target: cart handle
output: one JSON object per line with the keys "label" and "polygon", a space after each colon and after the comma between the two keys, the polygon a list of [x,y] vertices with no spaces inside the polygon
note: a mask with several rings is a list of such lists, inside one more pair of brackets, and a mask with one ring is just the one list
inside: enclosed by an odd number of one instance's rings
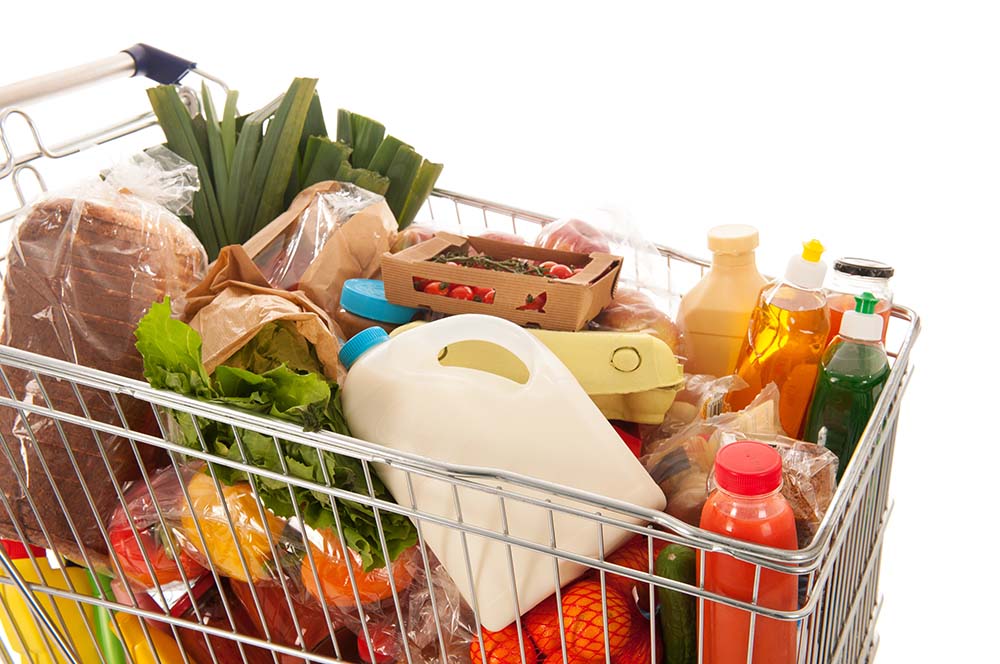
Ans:
{"label": "cart handle", "polygon": [[[26,103],[109,79],[140,75],[161,84],[175,84],[189,72],[195,69],[196,63],[143,43],[138,43],[110,57],[0,87],[0,109]],[[211,80],[215,79],[206,75]]]}

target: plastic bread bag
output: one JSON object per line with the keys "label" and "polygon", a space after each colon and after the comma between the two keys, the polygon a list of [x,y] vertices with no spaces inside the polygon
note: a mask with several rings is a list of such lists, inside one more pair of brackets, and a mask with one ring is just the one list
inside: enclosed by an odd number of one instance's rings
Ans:
{"label": "plastic bread bag", "polygon": [[669,437],[650,441],[641,460],[650,474],[663,490],[667,500],[666,512],[692,525],[699,525],[701,510],[708,495],[707,484],[718,449],[726,443],[751,437],[783,434],[778,415],[778,387],[772,383],[768,385],[746,409],[736,413],[726,413],[703,420],[697,420]]}
{"label": "plastic bread bag", "polygon": [[[134,379],[142,378],[142,362],[134,346],[133,329],[151,304],[169,296],[179,312],[186,291],[202,278],[208,265],[205,251],[191,230],[174,213],[187,210],[197,185],[197,169],[163,148],[155,148],[113,166],[102,180],[97,177],[64,192],[47,194],[20,214],[14,223],[3,284],[2,344]],[[103,454],[119,483],[137,478],[139,462],[154,467],[161,457],[153,448],[137,445],[138,457],[127,440],[66,422],[57,427],[51,418],[5,406],[0,411],[0,485],[11,511],[0,509],[0,534],[18,537],[18,527],[27,539],[101,571],[107,568],[107,547],[99,526],[118,500]],[[55,409],[119,427],[124,425],[109,394],[95,389],[81,388],[79,401],[71,383],[42,378],[41,382],[27,371],[8,367],[9,386],[0,387],[2,395],[23,403],[50,404]],[[149,407],[122,395],[119,399],[128,426],[141,431],[156,431]],[[66,445],[79,465],[75,470]]]}
{"label": "plastic bread bag", "polygon": [[345,281],[354,278],[372,278],[379,274],[382,254],[389,250],[396,236],[397,224],[384,198],[348,183],[327,181],[311,186],[297,195],[288,209],[245,243],[244,247],[269,283],[276,288],[302,291],[333,318],[338,313],[341,290]]}

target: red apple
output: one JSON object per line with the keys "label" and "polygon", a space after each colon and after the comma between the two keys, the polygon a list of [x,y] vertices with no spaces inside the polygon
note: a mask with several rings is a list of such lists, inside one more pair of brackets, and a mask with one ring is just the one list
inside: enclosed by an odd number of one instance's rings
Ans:
{"label": "red apple", "polygon": [[663,340],[676,355],[683,355],[683,345],[679,328],[670,317],[656,306],[652,299],[640,291],[632,289],[619,289],[611,303],[597,316],[592,325],[598,329],[628,332],[646,332]]}
{"label": "red apple", "polygon": [[609,240],[601,231],[585,221],[573,218],[567,218],[550,223],[543,228],[536,239],[535,246],[551,249],[588,254],[597,252],[602,253],[610,253],[610,247]]}
{"label": "red apple", "polygon": [[521,245],[527,244],[521,236],[515,234],[502,231],[491,230],[487,230],[477,236],[486,239],[511,243]]}
{"label": "red apple", "polygon": [[399,232],[390,249],[393,254],[398,253],[409,247],[420,243],[430,239],[435,235],[436,231],[430,227],[414,224],[411,225]]}

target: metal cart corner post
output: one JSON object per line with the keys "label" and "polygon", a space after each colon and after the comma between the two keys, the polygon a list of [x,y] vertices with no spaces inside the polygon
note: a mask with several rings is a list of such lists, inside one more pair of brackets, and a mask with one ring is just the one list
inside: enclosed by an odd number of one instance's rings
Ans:
{"label": "metal cart corner post", "polygon": [[[797,661],[804,664],[871,662],[878,645],[875,628],[880,608],[878,585],[884,531],[891,510],[889,487],[900,406],[910,377],[910,353],[921,325],[914,311],[896,305],[890,324],[900,342],[889,349],[894,362],[889,381],[811,545],[798,551],[782,551],[749,544],[702,531],[671,517],[564,487],[487,468],[463,467],[405,454],[332,433],[309,433],[291,425],[154,390],[144,383],[0,345],[0,377],[13,370],[30,372],[39,382],[60,381],[80,390],[100,391],[113,401],[126,398],[145,403],[160,424],[159,434],[132,429],[124,417],[106,422],[45,403],[19,403],[7,389],[0,389],[0,408],[101,434],[118,436],[134,447],[153,446],[169,452],[175,461],[181,454],[244,471],[252,477],[287,482],[290,491],[297,487],[409,517],[420,526],[442,526],[518,548],[543,552],[557,560],[572,561],[602,579],[614,574],[648,586],[651,600],[654,588],[670,588],[706,602],[713,601],[746,611],[751,620],[781,620],[797,623]],[[565,498],[589,506],[582,514],[599,528],[622,528],[646,539],[650,552],[657,545],[674,542],[705,552],[724,553],[761,569],[800,576],[805,595],[796,610],[779,610],[706,591],[703,586],[670,581],[654,575],[651,561],[647,570],[630,569],[600,556],[591,559],[559,548],[555,541],[545,544],[525,541],[505,531],[489,532],[458,519],[450,520],[380,500],[373,494],[354,494],[338,489],[327,476],[324,483],[310,482],[255,468],[245,461],[226,460],[176,445],[160,418],[164,410],[215,421],[238,432],[252,431],[279,441],[291,441],[359,459],[368,474],[372,463],[389,463],[415,477],[429,477],[460,489],[496,496],[501,511],[506,500],[545,506],[549,514],[571,510],[558,501]],[[10,182],[18,202],[13,210],[0,212],[0,224],[11,221],[28,201],[19,186],[18,176],[29,172],[45,190],[43,174],[48,163],[156,126],[152,112],[136,116],[57,145],[48,144],[24,104],[115,77],[141,75],[161,83],[176,84],[191,71],[225,88],[223,81],[198,70],[194,63],[140,43],[114,56],[86,65],[0,88],[0,186]],[[152,647],[148,625],[164,625],[177,638],[180,629],[202,633],[215,658],[211,638],[233,640],[244,654],[249,647],[270,651],[276,663],[279,654],[320,662],[341,662],[342,651],[334,638],[335,654],[313,655],[294,645],[280,644],[238,632],[227,604],[232,629],[222,629],[144,609],[113,598],[100,598],[24,579],[7,554],[0,550],[0,585],[16,588],[64,661],[80,661],[49,605],[54,597],[91,607],[100,606],[139,617]],[[435,190],[423,213],[436,221],[472,231],[499,226],[527,236],[552,219],[547,216],[444,190]],[[659,247],[676,295],[703,273],[708,263],[680,251]],[[16,151],[8,137],[8,124],[15,116],[25,123],[35,145],[26,151]],[[353,573],[351,577],[363,641],[373,647],[365,619],[371,608],[362,604]],[[434,652],[448,653],[447,637],[434,606]],[[404,620],[405,608],[394,584],[391,601],[398,620]],[[407,640],[399,661],[423,662]],[[534,648],[518,624],[519,649]],[[426,550],[422,550],[432,604],[434,599]],[[282,584],[289,610],[295,621],[294,599]],[[195,112],[198,99],[188,94],[184,99]],[[566,653],[566,633],[560,628],[562,651]],[[254,593],[255,610],[261,611],[260,601]],[[633,520],[640,519],[650,526],[635,526]],[[656,664],[654,643],[649,662]],[[659,629],[650,629],[651,643]]]}

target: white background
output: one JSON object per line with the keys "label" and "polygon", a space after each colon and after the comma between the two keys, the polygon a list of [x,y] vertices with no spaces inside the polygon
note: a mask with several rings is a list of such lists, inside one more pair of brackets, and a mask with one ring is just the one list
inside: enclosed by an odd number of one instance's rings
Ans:
{"label": "white background", "polygon": [[[998,611],[987,603],[1000,591],[990,539],[998,518],[994,473],[998,463],[995,412],[998,185],[1000,178],[1000,21],[987,2],[895,3],[693,3],[650,11],[645,5],[613,2],[591,7],[580,4],[416,5],[272,2],[255,9],[235,2],[157,4],[144,16],[144,3],[73,3],[68,9],[43,2],[4,2],[1,84],[107,55],[140,40],[192,58],[242,92],[240,109],[254,108],[284,89],[293,75],[318,76],[325,108],[343,106],[379,119],[428,157],[446,164],[440,186],[553,214],[602,201],[627,208],[652,240],[704,254],[704,232],[715,223],[751,222],[761,230],[760,266],[777,273],[804,238],[821,237],[834,257],[853,253],[893,263],[896,301],[918,310],[925,325],[913,360],[917,368],[902,414],[892,486],[897,505],[887,538],[882,580],[885,596],[879,662],[982,661],[992,649]],[[126,82],[40,114],[60,139],[97,122],[145,109],[140,83]]]}

